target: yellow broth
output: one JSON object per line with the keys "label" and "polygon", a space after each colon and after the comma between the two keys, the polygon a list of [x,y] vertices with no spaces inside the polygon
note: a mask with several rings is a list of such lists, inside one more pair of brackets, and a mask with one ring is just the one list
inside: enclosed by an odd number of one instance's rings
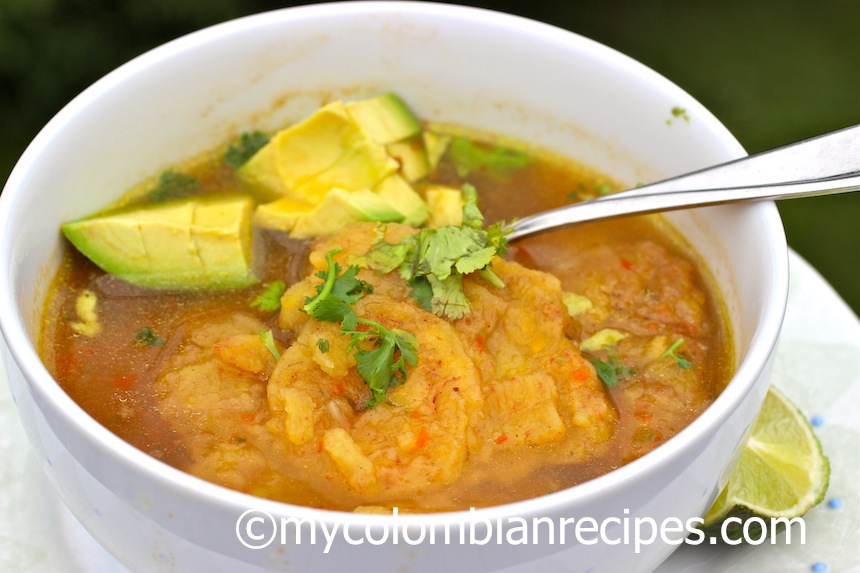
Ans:
{"label": "yellow broth", "polygon": [[[612,348],[582,354],[606,361],[617,360],[631,372],[612,388],[603,388],[617,417],[607,444],[566,464],[556,444],[500,448],[504,435],[488,436],[470,456],[456,480],[417,490],[408,496],[364,495],[339,474],[318,446],[297,448],[272,433],[266,406],[219,419],[217,432],[195,420],[184,421],[164,412],[158,380],[173,355],[182,351],[193,328],[235,313],[250,315],[272,330],[283,348],[295,342],[295,333],[279,328],[278,315],[250,308],[249,303],[261,290],[260,286],[227,292],[162,292],[135,287],[106,274],[72,249],[67,250],[44,311],[40,348],[43,360],[58,382],[83,409],[124,440],[170,465],[223,485],[265,497],[308,506],[347,510],[384,510],[393,506],[416,511],[434,511],[494,505],[525,499],[575,485],[617,468],[664,443],[699,415],[723,388],[734,369],[728,328],[718,292],[701,260],[660,217],[640,217],[578,226],[510,244],[508,259],[557,276],[563,290],[587,295],[601,310],[571,319],[564,333],[577,343],[606,327],[631,334]],[[487,223],[556,207],[604,189],[612,180],[581,165],[532,149],[530,164],[505,174],[476,170],[460,178],[451,162],[445,158],[429,180],[457,186],[468,181],[476,186]],[[293,240],[281,232],[254,230],[255,270],[263,283],[281,279],[291,286],[310,274],[308,256],[312,241]],[[244,189],[231,170],[215,159],[198,162],[190,171],[202,182],[202,194]],[[76,320],[75,301],[84,288],[96,292],[102,332],[93,338],[75,333],[69,325]],[[680,368],[672,357],[654,358],[679,338],[685,339],[677,352],[693,364],[690,369]],[[201,463],[198,453],[201,446],[231,450],[216,463]],[[135,333],[145,326],[165,341],[152,347],[135,341]],[[236,469],[243,464],[264,464],[267,478],[254,470]],[[268,373],[256,377],[264,395]]]}

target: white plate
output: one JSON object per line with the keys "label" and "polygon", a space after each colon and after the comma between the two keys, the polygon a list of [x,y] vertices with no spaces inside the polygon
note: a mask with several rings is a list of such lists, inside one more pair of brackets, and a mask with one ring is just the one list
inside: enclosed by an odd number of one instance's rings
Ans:
{"label": "white plate", "polygon": [[[806,543],[785,544],[781,537],[776,545],[727,547],[723,546],[682,546],[658,569],[658,573],[768,572],[811,571],[816,564],[825,564],[828,572],[860,572],[860,433],[860,320],[808,263],[792,252],[790,256],[791,284],[787,311],[772,380],[811,417],[824,421],[816,430],[831,464],[830,488],[825,502],[806,515]],[[82,527],[57,497],[29,448],[8,390],[0,391],[0,565],[0,571],[24,573],[74,573],[78,572],[129,573],[125,568],[109,555]],[[0,379],[5,380],[6,350],[0,337]],[[834,498],[842,501],[842,509],[833,509],[826,503]]]}

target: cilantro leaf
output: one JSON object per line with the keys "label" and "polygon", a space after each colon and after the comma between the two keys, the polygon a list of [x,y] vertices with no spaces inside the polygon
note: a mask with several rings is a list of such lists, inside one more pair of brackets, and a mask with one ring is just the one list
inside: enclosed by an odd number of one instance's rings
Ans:
{"label": "cilantro leaf", "polygon": [[510,227],[503,222],[497,222],[486,229],[488,244],[493,246],[496,250],[499,256],[504,256],[507,252],[507,246],[508,240],[507,236],[510,232]]}
{"label": "cilantro leaf", "polygon": [[327,270],[318,272],[317,276],[323,279],[323,283],[316,287],[317,295],[312,298],[307,296],[303,310],[308,314],[321,321],[334,322],[341,322],[347,319],[354,325],[354,312],[351,307],[366,293],[372,292],[372,286],[367,283],[356,278],[358,267],[352,266],[345,272],[341,274],[341,266],[333,260],[333,256],[342,249],[337,248],[330,251],[326,254]]}
{"label": "cilantro leaf", "polygon": [[692,363],[685,358],[676,354],[675,352],[684,342],[684,338],[679,338],[665,351],[660,355],[659,359],[671,357],[676,361],[676,367],[684,369],[688,369],[692,368]]}
{"label": "cilantro leaf", "polygon": [[276,361],[279,361],[281,356],[279,351],[275,343],[272,330],[271,329],[267,330],[262,330],[258,333],[265,345]]}
{"label": "cilantro leaf", "polygon": [[166,202],[171,200],[184,198],[193,195],[200,187],[200,183],[195,177],[175,171],[167,170],[160,175],[157,183],[148,193],[148,197],[152,202],[159,203]]}
{"label": "cilantro leaf", "polygon": [[369,294],[373,292],[373,287],[368,283],[356,278],[359,268],[356,266],[349,266],[335,281],[330,294],[334,296],[350,305],[355,304],[365,293]]}
{"label": "cilantro leaf", "polygon": [[[366,331],[345,331],[344,333],[353,336],[348,347],[355,349],[356,371],[367,383],[372,395],[366,406],[371,407],[386,400],[387,391],[391,387],[403,384],[407,377],[407,365],[414,367],[417,363],[417,340],[409,333],[399,330],[390,330],[377,322],[365,319],[358,319],[361,323],[371,327]],[[372,341],[376,345],[370,349],[360,348],[360,342]]]}
{"label": "cilantro leaf", "polygon": [[531,162],[529,156],[524,152],[498,145],[492,145],[484,143],[476,143],[465,137],[456,137],[449,143],[448,154],[452,160],[458,175],[463,178],[473,171],[487,171],[491,173],[500,174],[526,166]]}
{"label": "cilantro leaf", "polygon": [[[446,279],[452,273],[457,262],[484,248],[486,244],[486,232],[468,227],[455,227],[449,226],[432,229],[423,229],[418,235],[419,245],[413,252],[412,266],[414,274],[432,274],[441,280]],[[492,259],[492,255],[486,261],[485,265]]]}
{"label": "cilantro leaf", "polygon": [[224,163],[233,169],[238,169],[263,147],[269,142],[269,136],[259,131],[253,131],[241,134],[237,141],[230,144],[224,156]]}
{"label": "cilantro leaf", "polygon": [[426,277],[432,289],[431,311],[438,316],[445,316],[455,320],[467,316],[471,311],[471,305],[463,289],[462,282],[462,274],[452,274],[443,281],[431,274]]}
{"label": "cilantro leaf", "polygon": [[[353,337],[348,346],[356,358],[356,371],[368,385],[372,396],[366,405],[370,407],[385,401],[388,388],[405,382],[407,375],[407,366],[417,365],[417,341],[411,334],[397,330],[393,331],[374,321],[358,317],[353,306],[365,294],[374,292],[371,285],[357,278],[358,266],[352,265],[341,273],[341,266],[332,259],[340,249],[333,249],[326,254],[327,269],[316,274],[324,281],[316,287],[317,293],[316,297],[307,297],[303,309],[309,315],[320,321],[339,322],[341,326],[341,333]],[[319,339],[316,344],[322,353],[329,350],[329,340]],[[359,325],[370,326],[368,330],[358,330]],[[369,343],[372,348],[360,347],[360,343]]]}
{"label": "cilantro leaf", "polygon": [[453,266],[459,274],[466,275],[471,273],[488,267],[497,252],[496,247],[490,246],[469,253],[457,259]]}
{"label": "cilantro leaf", "polygon": [[328,296],[319,300],[315,305],[312,312],[308,312],[305,306],[306,312],[319,321],[326,322],[342,323],[349,328],[355,328],[357,321],[357,316],[351,305],[343,300],[332,296]]}
{"label": "cilantro leaf", "polygon": [[588,359],[595,368],[597,374],[601,381],[609,388],[615,387],[620,379],[635,374],[635,372],[626,367],[617,357],[612,356],[605,362],[595,357]]}
{"label": "cilantro leaf", "polygon": [[277,280],[266,285],[263,291],[254,298],[249,306],[258,308],[264,312],[273,312],[279,310],[281,306],[280,300],[286,288],[284,281]]}
{"label": "cilantro leaf", "polygon": [[421,307],[428,312],[432,312],[433,289],[429,281],[427,276],[418,276],[406,282],[410,289],[410,296],[416,300]]}
{"label": "cilantro leaf", "polygon": [[498,288],[504,288],[503,282],[490,269],[494,256],[504,255],[506,250],[508,227],[503,223],[497,223],[483,230],[483,216],[477,206],[477,192],[473,186],[466,184],[462,188],[464,197],[463,224],[459,227],[450,226],[422,229],[416,234],[405,238],[398,244],[387,243],[380,235],[366,255],[352,258],[354,263],[385,273],[396,270],[412,289],[411,296],[417,300],[422,308],[449,319],[459,319],[469,314],[471,306],[463,290],[462,277],[477,272],[486,280]]}
{"label": "cilantro leaf", "polygon": [[463,215],[463,219],[462,226],[480,230],[483,229],[484,218],[477,205],[477,189],[472,185],[467,183],[461,186],[461,191],[463,198],[463,205],[462,209]]}
{"label": "cilantro leaf", "polygon": [[150,327],[144,326],[133,333],[133,337],[136,344],[142,346],[164,346],[166,342],[165,340],[154,333]]}
{"label": "cilantro leaf", "polygon": [[379,240],[375,244],[365,255],[353,257],[350,261],[356,265],[378,271],[384,274],[392,271],[400,267],[406,259],[410,257],[416,245],[415,237],[408,237],[399,243],[394,244]]}

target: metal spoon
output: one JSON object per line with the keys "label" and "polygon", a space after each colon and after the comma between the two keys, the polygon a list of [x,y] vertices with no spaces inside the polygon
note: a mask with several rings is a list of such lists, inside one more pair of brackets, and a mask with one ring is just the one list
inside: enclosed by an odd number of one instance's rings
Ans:
{"label": "metal spoon", "polygon": [[806,197],[849,192],[860,190],[860,124],[847,128],[673,178],[586,201],[523,217],[513,222],[509,240],[519,239],[536,233],[574,224],[625,216],[745,201]]}

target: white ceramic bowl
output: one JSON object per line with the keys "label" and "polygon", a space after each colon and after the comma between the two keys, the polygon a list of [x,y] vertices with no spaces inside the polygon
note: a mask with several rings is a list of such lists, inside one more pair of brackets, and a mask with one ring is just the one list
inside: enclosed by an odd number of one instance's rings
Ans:
{"label": "white ceramic bowl", "polygon": [[[122,441],[93,420],[64,393],[43,366],[35,350],[40,309],[62,248],[59,223],[101,208],[143,178],[251,128],[270,129],[296,120],[329,98],[395,90],[424,118],[503,133],[575,157],[632,185],[743,156],[737,141],[707,110],[669,81],[617,52],[566,31],[517,17],[451,5],[352,2],[286,9],[237,20],[192,34],[145,54],[106,76],[65,107],[31,143],[10,177],[0,200],[0,324],[10,352],[9,382],[26,430],[60,496],[95,538],[132,570],[139,571],[369,571],[649,571],[676,547],[659,539],[639,547],[624,543],[623,529],[633,534],[634,518],[685,520],[703,513],[717,494],[764,397],[773,352],[784,311],[787,288],[787,251],[777,209],[770,203],[675,213],[670,218],[706,259],[723,290],[733,325],[739,370],[717,401],[685,430],[652,453],[593,481],[537,499],[470,512],[397,517],[330,512],[266,501],[207,483],[167,466]],[[607,523],[606,537],[622,541],[617,545],[576,543],[572,524],[562,544],[558,527],[551,545],[545,521],[540,542],[514,546],[493,536],[485,545],[471,543],[469,523],[516,526],[526,519],[588,518]],[[316,544],[305,529],[302,543],[273,541],[264,549],[249,549],[237,539],[237,517],[253,507],[265,519],[249,523],[251,534],[264,536],[269,518],[296,517],[315,523]],[[366,528],[377,540],[388,527],[389,540],[379,546],[362,539]],[[684,108],[690,120],[667,121],[677,106]],[[424,529],[425,543],[412,545],[391,529],[415,539]],[[329,549],[322,527],[339,529]],[[459,542],[458,526],[464,526],[465,543]],[[476,542],[485,536],[479,525]]]}

